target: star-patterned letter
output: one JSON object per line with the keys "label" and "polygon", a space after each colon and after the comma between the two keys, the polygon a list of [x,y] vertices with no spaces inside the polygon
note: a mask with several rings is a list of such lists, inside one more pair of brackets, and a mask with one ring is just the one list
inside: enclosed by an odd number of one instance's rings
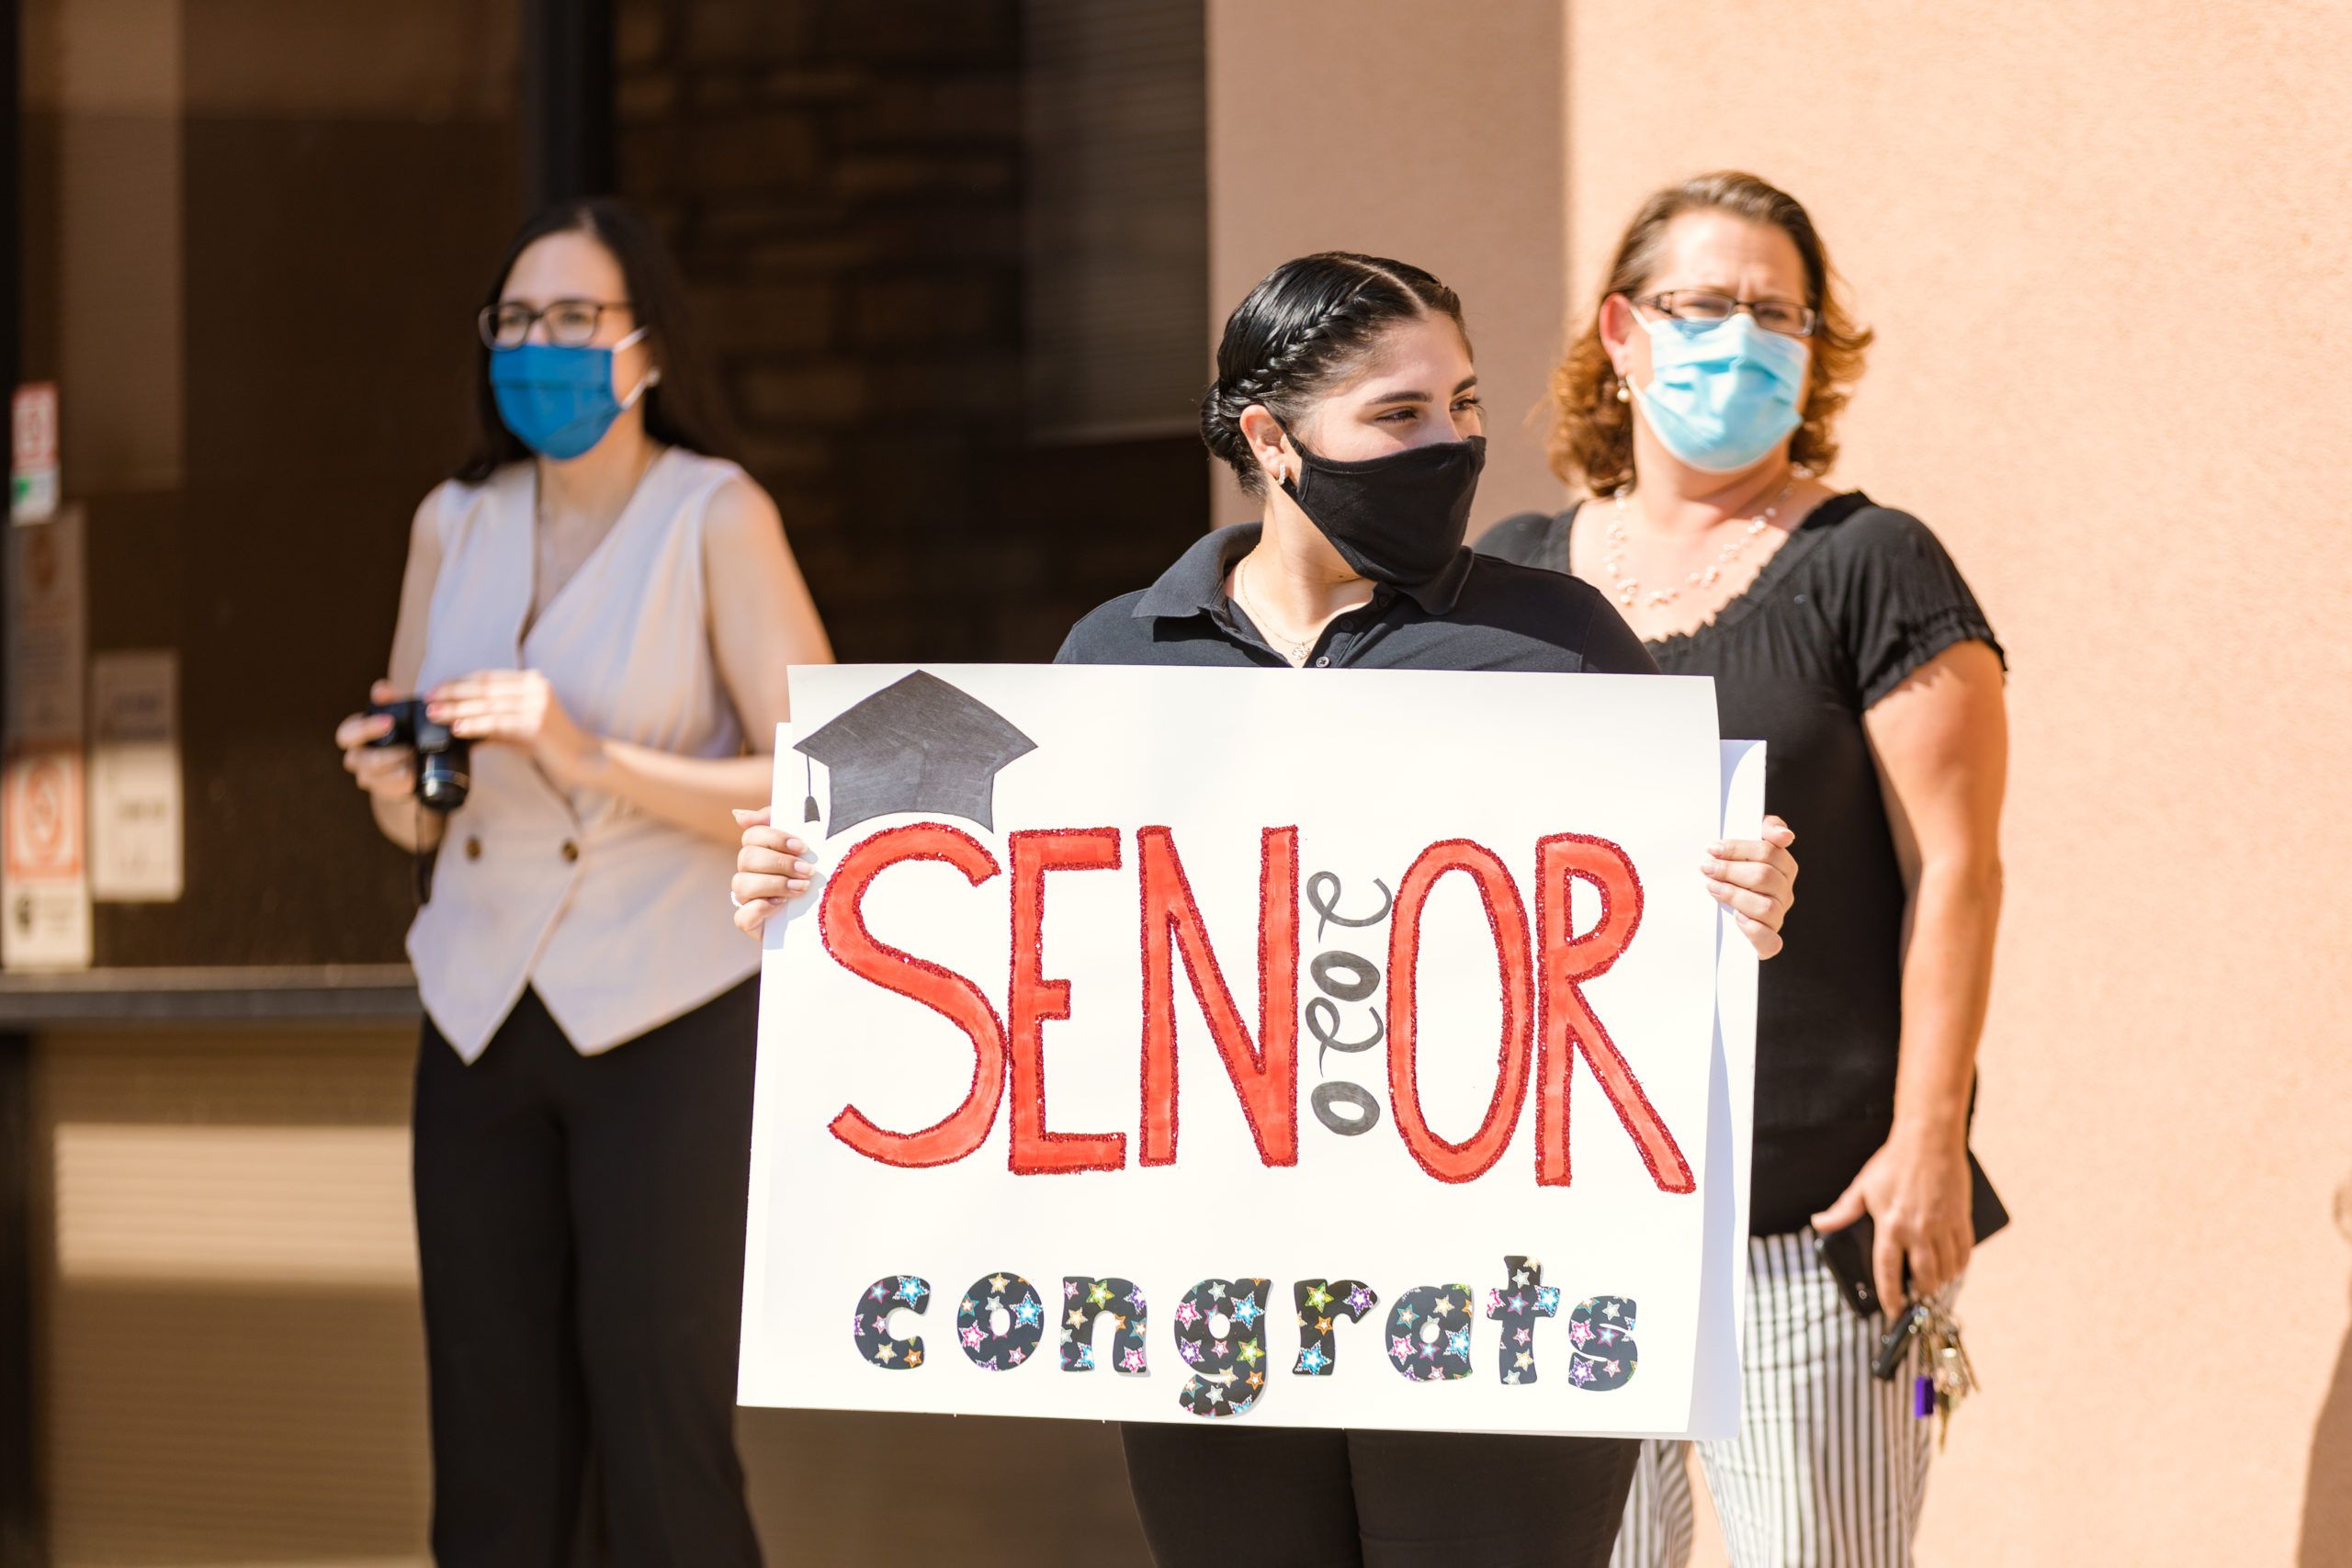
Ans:
{"label": "star-patterned letter", "polygon": [[[1021,1275],[1000,1272],[974,1282],[964,1296],[957,1314],[958,1341],[966,1355],[983,1371],[1001,1371],[1014,1370],[1025,1362],[1043,1340],[1045,1326],[1044,1302],[1036,1289]],[[1001,1333],[997,1327],[998,1313],[1005,1318]]]}
{"label": "star-patterned letter", "polygon": [[1557,1288],[1542,1286],[1542,1263],[1533,1258],[1512,1255],[1505,1257],[1505,1286],[1488,1292],[1487,1316],[1505,1325],[1498,1350],[1498,1376],[1505,1384],[1527,1384],[1539,1380],[1528,1329],[1536,1318],[1556,1316],[1559,1294]]}
{"label": "star-patterned letter", "polygon": [[1302,1349],[1293,1369],[1294,1375],[1329,1376],[1336,1364],[1335,1318],[1343,1317],[1351,1322],[1360,1322],[1377,1302],[1377,1295],[1360,1280],[1311,1279],[1295,1281],[1293,1289]]}
{"label": "star-patterned letter", "polygon": [[[1272,1283],[1266,1279],[1213,1280],[1201,1280],[1187,1293],[1176,1313],[1179,1348],[1190,1370],[1178,1400],[1190,1414],[1215,1418],[1241,1416],[1251,1408],[1263,1393],[1264,1378],[1258,1366],[1264,1357],[1265,1311]],[[1222,1318],[1224,1333],[1216,1331]]]}
{"label": "star-patterned letter", "polygon": [[1408,1292],[1391,1309],[1386,1328],[1391,1363],[1408,1381],[1425,1382],[1451,1381],[1470,1376],[1469,1341],[1474,1321],[1469,1309],[1475,1294],[1466,1285],[1455,1284],[1444,1287],[1420,1286]]}
{"label": "star-patterned letter", "polygon": [[900,1339],[889,1334],[890,1314],[900,1310],[920,1314],[925,1312],[930,1288],[926,1281],[913,1275],[886,1277],[876,1281],[861,1297],[853,1325],[853,1337],[860,1357],[870,1365],[888,1371],[908,1371],[922,1365],[924,1343],[920,1335]]}
{"label": "star-patterned letter", "polygon": [[1632,1299],[1600,1295],[1582,1302],[1571,1314],[1572,1380],[1579,1388],[1602,1393],[1623,1387],[1631,1381],[1636,1369],[1638,1352],[1632,1333],[1635,1325],[1636,1303]]}
{"label": "star-patterned letter", "polygon": [[1065,1371],[1090,1371],[1096,1363],[1091,1346],[1097,1317],[1106,1315],[1114,1325],[1109,1354],[1113,1367],[1119,1373],[1131,1375],[1146,1371],[1145,1337],[1148,1329],[1144,1294],[1131,1281],[1114,1277],[1090,1280],[1082,1277],[1065,1277],[1065,1298],[1080,1302],[1066,1314],[1067,1324],[1061,1337],[1061,1366]]}

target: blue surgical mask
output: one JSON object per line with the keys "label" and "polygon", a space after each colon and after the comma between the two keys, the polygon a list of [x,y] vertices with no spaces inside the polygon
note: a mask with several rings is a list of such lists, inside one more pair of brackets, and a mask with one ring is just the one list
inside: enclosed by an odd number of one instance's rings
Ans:
{"label": "blue surgical mask", "polygon": [[1761,460],[1800,426],[1799,403],[1805,383],[1809,352],[1803,340],[1762,329],[1744,311],[1719,321],[1687,321],[1669,317],[1640,320],[1651,341],[1652,380],[1635,395],[1654,434],[1672,456],[1691,468],[1709,472],[1735,472]]}
{"label": "blue surgical mask", "polygon": [[568,460],[588,453],[604,436],[616,418],[659,381],[659,369],[650,371],[625,400],[616,399],[612,378],[614,354],[643,338],[648,329],[641,327],[611,346],[571,346],[527,342],[514,347],[492,350],[489,373],[498,411],[508,430],[529,449],[550,459]]}

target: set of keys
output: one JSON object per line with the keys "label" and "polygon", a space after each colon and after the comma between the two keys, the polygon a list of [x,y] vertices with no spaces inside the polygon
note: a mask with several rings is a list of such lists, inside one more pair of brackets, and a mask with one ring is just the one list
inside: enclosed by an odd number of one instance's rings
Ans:
{"label": "set of keys", "polygon": [[1937,1418],[1939,1452],[1947,1441],[1951,1411],[1980,1387],[1963,1344],[1959,1322],[1951,1315],[1943,1293],[1909,1304],[1883,1340],[1871,1370],[1880,1379],[1891,1381],[1911,1356],[1915,1344],[1924,1368],[1913,1377],[1913,1412],[1916,1418]]}

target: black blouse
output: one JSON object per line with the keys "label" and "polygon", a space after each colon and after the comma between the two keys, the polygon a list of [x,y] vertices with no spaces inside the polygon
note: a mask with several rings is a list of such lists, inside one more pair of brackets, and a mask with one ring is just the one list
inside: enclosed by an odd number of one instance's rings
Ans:
{"label": "black blouse", "polygon": [[[1767,740],[1767,806],[1797,830],[1802,894],[1785,921],[1783,952],[1761,969],[1750,1231],[1758,1235],[1793,1232],[1835,1200],[1891,1129],[1900,1028],[1901,932],[1906,897],[1861,716],[1920,666],[1957,643],[1978,639],[2001,651],[1973,593],[1932,533],[1917,519],[1851,491],[1822,502],[1762,569],[1753,584],[1699,630],[1647,645],[1664,672],[1714,677],[1723,736]],[[1575,509],[1556,516],[1523,513],[1497,524],[1476,547],[1501,558],[1566,572]]]}

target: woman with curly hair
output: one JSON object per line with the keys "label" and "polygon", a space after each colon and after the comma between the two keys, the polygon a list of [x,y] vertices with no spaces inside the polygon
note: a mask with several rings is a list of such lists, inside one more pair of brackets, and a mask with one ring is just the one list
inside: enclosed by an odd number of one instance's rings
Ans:
{"label": "woman with curly hair", "polygon": [[[1480,542],[1487,554],[1568,572],[1607,593],[1664,671],[1714,678],[1724,734],[1769,741],[1767,806],[1805,829],[1805,900],[1785,921],[1786,951],[1761,976],[1742,1432],[1699,1450],[1736,1564],[1906,1564],[1924,1493],[1928,1424],[1911,1417],[1908,1382],[1873,1380],[1869,1365],[1887,1319],[1851,1311],[1814,1251],[1815,1236],[1872,1217],[1875,1289],[1887,1304],[1945,1292],[1966,1266],[1973,1240],[1967,1132],[2001,893],[1998,826],[2007,768],[2002,655],[1978,604],[1938,540],[1918,519],[1821,481],[1838,453],[1833,430],[1871,337],[1849,318],[1811,218],[1794,198],[1751,175],[1720,172],[1658,191],[1623,234],[1590,320],[1554,377],[1554,469],[1588,497],[1561,514],[1507,518]],[[1614,1562],[1642,1568],[1687,1560],[1694,1512],[1681,1443],[1645,1443]]]}

